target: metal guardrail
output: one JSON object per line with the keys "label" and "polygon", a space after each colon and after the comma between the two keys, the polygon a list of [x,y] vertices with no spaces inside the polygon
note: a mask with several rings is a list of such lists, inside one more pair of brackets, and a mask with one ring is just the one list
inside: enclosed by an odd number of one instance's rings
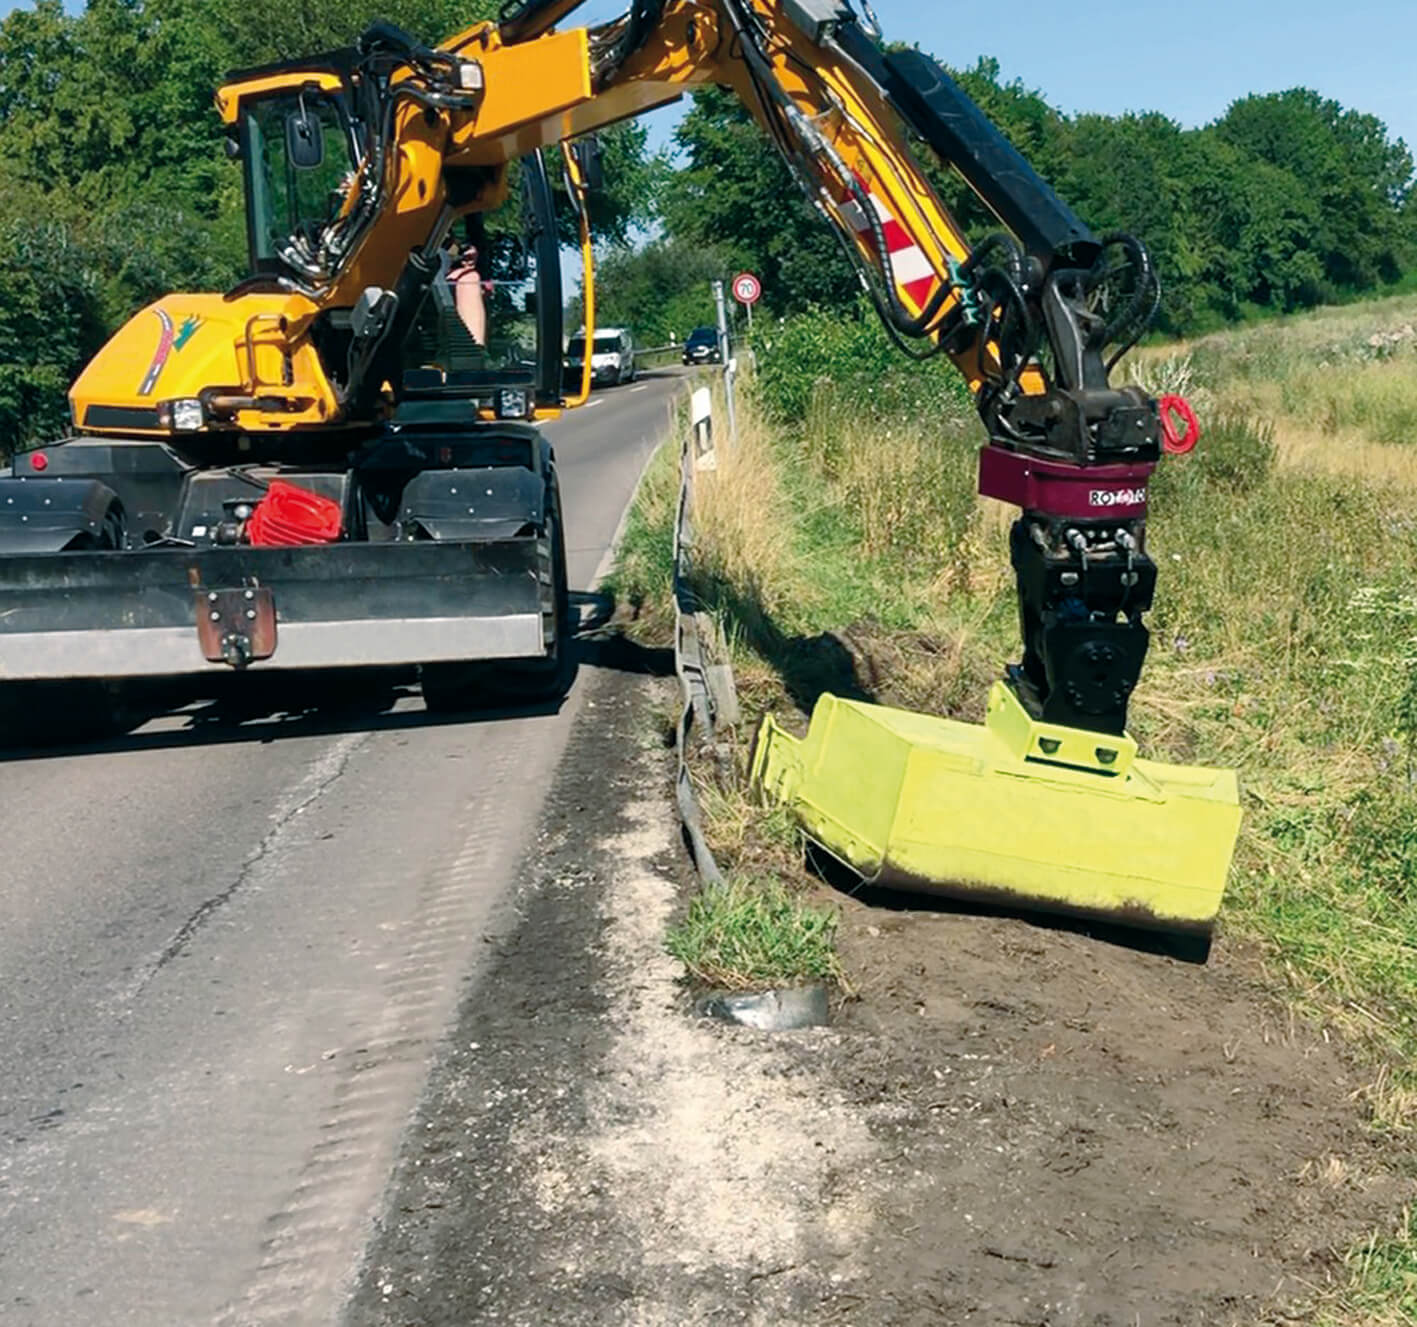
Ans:
{"label": "metal guardrail", "polygon": [[662,356],[673,361],[682,358],[683,350],[683,344],[673,344],[659,347],[637,348],[635,352],[636,360]]}
{"label": "metal guardrail", "polygon": [[676,603],[675,664],[681,687],[682,709],[676,732],[677,760],[676,798],[682,823],[699,874],[706,883],[719,884],[723,878],[703,831],[701,814],[688,765],[689,741],[696,725],[711,737],[720,726],[730,726],[738,720],[738,704],[732,671],[718,621],[703,610],[692,586],[694,543],[692,512],[696,472],[717,469],[717,454],[714,446],[711,391],[706,387],[695,390],[691,400],[691,425],[681,446],[681,479],[674,536],[673,590]]}

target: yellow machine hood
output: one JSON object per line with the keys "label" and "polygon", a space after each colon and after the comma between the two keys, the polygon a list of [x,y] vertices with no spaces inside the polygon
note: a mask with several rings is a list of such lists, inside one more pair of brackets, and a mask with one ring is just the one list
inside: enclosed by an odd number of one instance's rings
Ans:
{"label": "yellow machine hood", "polygon": [[170,294],[140,311],[95,355],[69,391],[74,426],[84,432],[169,435],[191,430],[192,412],[174,419],[173,402],[202,401],[202,429],[235,428],[257,431],[303,423],[330,423],[339,409],[305,333],[316,310],[313,304],[299,296],[257,293],[230,300],[218,294]]}

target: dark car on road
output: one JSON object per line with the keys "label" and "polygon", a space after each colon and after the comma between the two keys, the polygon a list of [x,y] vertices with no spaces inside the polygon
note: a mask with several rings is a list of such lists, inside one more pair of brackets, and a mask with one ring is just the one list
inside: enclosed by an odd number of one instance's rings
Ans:
{"label": "dark car on road", "polygon": [[691,332],[685,343],[683,353],[683,364],[688,365],[696,365],[722,362],[717,330],[711,327],[698,327]]}

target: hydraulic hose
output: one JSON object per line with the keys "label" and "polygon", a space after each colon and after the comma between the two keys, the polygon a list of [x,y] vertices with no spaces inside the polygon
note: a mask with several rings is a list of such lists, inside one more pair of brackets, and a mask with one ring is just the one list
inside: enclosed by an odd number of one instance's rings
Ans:
{"label": "hydraulic hose", "polygon": [[616,39],[603,53],[596,67],[596,80],[602,87],[629,57],[637,52],[661,22],[667,0],[633,0],[632,6],[625,19],[623,30]]}
{"label": "hydraulic hose", "polygon": [[1102,251],[1097,266],[1101,267],[1107,249],[1119,246],[1128,257],[1137,272],[1135,286],[1124,310],[1108,323],[1101,338],[1103,346],[1120,340],[1120,347],[1107,362],[1106,370],[1109,374],[1145,333],[1159,310],[1162,294],[1160,279],[1146,246],[1136,237],[1124,232],[1113,232],[1101,237]]}
{"label": "hydraulic hose", "polygon": [[[890,331],[900,337],[919,339],[927,336],[953,288],[943,281],[919,315],[913,315],[899,300],[890,253],[883,226],[866,189],[801,111],[780,88],[767,57],[762,53],[732,0],[728,0],[724,9],[736,29],[750,77],[767,115],[774,110],[790,124],[791,135],[780,129],[776,134],[779,148],[795,173],[803,173],[796,160],[802,150],[790,147],[793,142],[805,146],[808,152],[825,159],[831,170],[851,194],[866,221],[883,277],[884,301],[874,284],[867,284],[877,310]],[[811,172],[801,181],[810,195],[821,186]],[[861,275],[860,257],[848,242],[845,249]],[[834,222],[833,228],[840,234],[840,222]]]}

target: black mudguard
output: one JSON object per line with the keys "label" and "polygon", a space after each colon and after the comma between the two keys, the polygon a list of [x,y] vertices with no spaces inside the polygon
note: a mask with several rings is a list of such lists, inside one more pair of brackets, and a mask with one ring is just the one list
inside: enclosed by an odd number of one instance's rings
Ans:
{"label": "black mudguard", "polygon": [[468,470],[424,471],[409,483],[404,492],[401,520],[429,539],[451,541],[506,538],[541,529],[545,519],[545,479],[524,467]]}
{"label": "black mudguard", "polygon": [[0,554],[56,553],[78,547],[97,547],[103,544],[109,514],[120,509],[115,491],[99,480],[87,479],[42,478],[25,476],[0,478]]}

